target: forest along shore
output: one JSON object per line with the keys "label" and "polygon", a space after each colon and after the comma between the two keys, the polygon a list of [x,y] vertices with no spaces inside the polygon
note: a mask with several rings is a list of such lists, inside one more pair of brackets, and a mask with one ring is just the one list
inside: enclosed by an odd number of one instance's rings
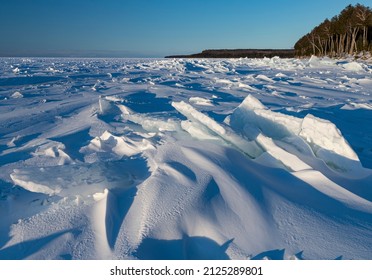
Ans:
{"label": "forest along shore", "polygon": [[200,53],[188,55],[174,55],[164,57],[166,58],[262,58],[266,57],[271,58],[275,56],[278,56],[282,58],[293,58],[295,55],[295,51],[292,49],[213,49],[211,50],[205,50]]}

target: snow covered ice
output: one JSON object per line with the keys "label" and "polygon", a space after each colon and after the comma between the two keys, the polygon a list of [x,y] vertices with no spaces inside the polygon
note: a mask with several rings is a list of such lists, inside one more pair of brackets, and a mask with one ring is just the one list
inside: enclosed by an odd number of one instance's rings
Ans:
{"label": "snow covered ice", "polygon": [[0,259],[337,259],[372,259],[372,63],[367,61],[335,60],[313,57],[307,60],[275,58],[269,59],[40,59],[0,58]]}

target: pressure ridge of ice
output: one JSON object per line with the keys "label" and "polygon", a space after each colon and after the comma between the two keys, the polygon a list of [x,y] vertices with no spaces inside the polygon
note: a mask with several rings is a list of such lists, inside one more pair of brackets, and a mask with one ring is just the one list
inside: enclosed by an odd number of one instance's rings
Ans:
{"label": "pressure ridge of ice", "polygon": [[308,60],[275,58],[269,59],[196,60],[190,59],[27,59],[3,58],[0,67],[0,214],[0,259],[337,259],[372,259],[372,64],[367,61],[336,60],[313,57]]}

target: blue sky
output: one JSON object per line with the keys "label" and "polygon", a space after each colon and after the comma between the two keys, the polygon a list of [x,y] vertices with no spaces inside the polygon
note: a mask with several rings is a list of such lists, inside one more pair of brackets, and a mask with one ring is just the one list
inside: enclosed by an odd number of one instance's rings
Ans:
{"label": "blue sky", "polygon": [[291,48],[298,39],[326,18],[330,18],[338,13],[349,4],[359,3],[372,7],[372,1],[316,0],[307,1],[291,0],[261,0],[257,1],[243,0],[0,0],[0,56],[13,55],[62,55],[99,56],[160,57],[171,54],[186,54],[198,52],[204,49],[219,48]]}

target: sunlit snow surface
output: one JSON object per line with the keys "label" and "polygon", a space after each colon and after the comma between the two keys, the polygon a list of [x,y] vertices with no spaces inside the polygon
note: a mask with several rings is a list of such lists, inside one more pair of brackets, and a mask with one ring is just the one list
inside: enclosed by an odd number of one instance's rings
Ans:
{"label": "sunlit snow surface", "polygon": [[370,62],[323,59],[313,57],[309,60],[285,59],[190,60],[78,59],[0,59],[0,259],[337,259],[372,259],[372,66]]}

